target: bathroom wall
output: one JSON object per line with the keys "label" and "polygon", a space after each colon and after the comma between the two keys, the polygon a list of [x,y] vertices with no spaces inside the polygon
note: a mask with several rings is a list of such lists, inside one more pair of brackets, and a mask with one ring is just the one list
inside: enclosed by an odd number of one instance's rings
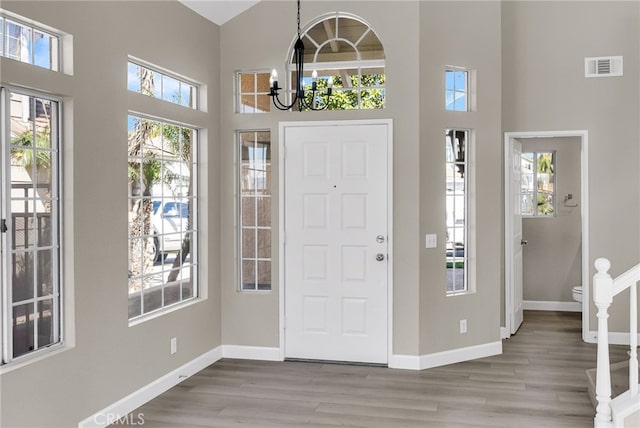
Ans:
{"label": "bathroom wall", "polygon": [[[525,301],[567,302],[572,300],[571,287],[581,284],[581,194],[581,146],[579,137],[563,137],[561,138],[535,138],[521,139],[523,152],[555,151],[555,196],[556,200],[555,215],[523,218],[523,238],[529,242],[523,249],[523,289]],[[573,194],[573,199],[564,204],[564,195]],[[572,208],[568,205],[578,205]]]}

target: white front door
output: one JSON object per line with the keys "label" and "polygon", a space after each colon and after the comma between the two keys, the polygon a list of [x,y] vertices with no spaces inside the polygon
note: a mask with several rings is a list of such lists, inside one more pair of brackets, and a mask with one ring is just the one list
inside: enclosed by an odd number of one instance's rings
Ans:
{"label": "white front door", "polygon": [[511,139],[511,146],[510,184],[511,220],[512,231],[511,236],[511,248],[512,252],[511,261],[511,308],[512,308],[510,333],[514,335],[519,328],[523,321],[523,247],[524,242],[522,232],[521,186],[521,170],[522,144],[514,139]]}
{"label": "white front door", "polygon": [[390,123],[372,123],[334,122],[327,124],[285,125],[280,129],[284,136],[284,223],[285,243],[284,247],[285,357],[292,358],[378,363],[388,363],[388,202],[389,196],[387,150],[390,139]]}

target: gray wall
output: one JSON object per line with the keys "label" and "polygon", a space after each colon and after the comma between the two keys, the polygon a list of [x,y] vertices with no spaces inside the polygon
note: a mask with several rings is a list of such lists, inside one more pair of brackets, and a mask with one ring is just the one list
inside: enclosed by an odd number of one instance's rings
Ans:
{"label": "gray wall", "polygon": [[[502,250],[500,217],[502,168],[501,122],[501,8],[499,2],[429,2],[420,2],[420,136],[420,227],[416,232],[423,238],[425,233],[438,233],[439,249],[426,249],[420,241],[420,353],[425,354],[491,342],[499,340],[501,254]],[[451,127],[470,128],[472,137],[469,147],[471,164],[470,173],[471,214],[467,220],[471,235],[467,249],[471,262],[477,271],[469,276],[475,292],[456,296],[446,296],[445,252],[442,247],[445,240],[445,156],[444,131]],[[444,70],[447,65],[464,67],[476,72],[475,111],[463,113],[444,110]],[[467,319],[468,333],[459,334],[460,319]]]}
{"label": "gray wall", "polygon": [[[63,284],[67,300],[66,325],[67,349],[7,372],[4,367],[0,380],[2,426],[69,427],[221,344],[219,285],[219,256],[218,135],[218,28],[175,2],[14,2],[2,1],[3,8],[73,35],[74,75],[67,76],[0,58],[2,82],[43,90],[65,97],[64,156],[65,166],[64,206],[65,210],[64,251],[66,263]],[[127,113],[129,109],[148,112],[161,117],[174,115],[184,122],[213,131],[202,141],[203,155],[201,286],[208,299],[129,328],[127,318]],[[170,69],[208,85],[208,113],[194,112],[127,91],[127,58],[129,54]],[[178,337],[178,352],[170,356],[170,337]]]}
{"label": "gray wall", "polygon": [[[611,274],[615,277],[640,261],[639,185],[640,181],[638,162],[639,156],[639,69],[640,35],[638,2],[522,2],[502,3],[503,100],[502,121],[503,131],[534,131],[589,130],[589,162],[590,282],[594,273],[593,262],[597,257],[608,257],[612,262]],[[584,57],[624,55],[624,77],[584,79]],[[628,304],[624,298],[612,306],[610,324],[613,331],[624,331]],[[596,330],[595,307],[591,302],[590,315],[590,330]]]}
{"label": "gray wall", "polygon": [[[416,83],[420,80],[418,58],[418,39],[405,36],[418,33],[418,18],[419,4],[415,2],[355,2],[303,1],[301,13],[301,26],[323,14],[339,11],[349,12],[364,18],[375,30],[385,48],[387,69],[387,109],[376,111],[273,112],[253,115],[234,114],[233,73],[237,70],[270,70],[276,67],[283,76],[288,50],[295,32],[296,11],[294,2],[266,1],[260,3],[221,27],[221,107],[222,175],[222,225],[222,246],[225,250],[222,255],[223,279],[223,340],[224,344],[279,347],[279,298],[281,274],[276,270],[279,260],[276,223],[273,234],[273,291],[269,293],[237,293],[235,230],[231,225],[235,224],[234,163],[234,131],[246,129],[271,129],[272,144],[276,150],[279,141],[278,121],[303,121],[390,118],[394,120],[394,259],[394,351],[403,354],[418,355],[419,305],[418,293],[419,249],[422,239],[419,235],[419,193],[419,104]],[[277,175],[273,172],[273,219],[278,218],[279,197]],[[273,171],[278,171],[277,150],[273,151]],[[263,25],[266,21],[279,25]]]}
{"label": "gray wall", "polygon": [[[535,138],[521,139],[523,152],[555,151],[555,185],[556,207],[554,216],[531,218],[523,218],[522,224],[523,236],[528,242],[523,251],[523,284],[524,300],[560,302],[573,302],[571,288],[582,283],[581,272],[582,265],[581,260],[582,255],[580,177],[580,162],[581,158],[580,139],[575,137],[562,137],[560,138]],[[569,193],[573,194],[573,199],[564,204],[564,196]],[[570,207],[566,205],[577,205],[577,207]]]}

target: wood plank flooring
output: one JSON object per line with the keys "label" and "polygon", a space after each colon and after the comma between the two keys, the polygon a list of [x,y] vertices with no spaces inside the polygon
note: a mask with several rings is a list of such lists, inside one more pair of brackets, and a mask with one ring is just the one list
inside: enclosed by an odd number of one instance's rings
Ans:
{"label": "wood plank flooring", "polygon": [[[358,427],[362,428],[433,427],[546,427],[592,427],[595,412],[587,395],[586,369],[595,367],[596,347],[581,341],[581,313],[526,311],[524,323],[516,335],[504,342],[502,355],[420,371],[397,370],[379,367],[303,362],[271,362],[224,359],[205,369],[133,412],[130,418],[131,426],[140,426],[140,417],[144,420],[144,427],[217,427],[267,428],[276,427]],[[628,347],[612,347],[611,362],[624,361]]]}

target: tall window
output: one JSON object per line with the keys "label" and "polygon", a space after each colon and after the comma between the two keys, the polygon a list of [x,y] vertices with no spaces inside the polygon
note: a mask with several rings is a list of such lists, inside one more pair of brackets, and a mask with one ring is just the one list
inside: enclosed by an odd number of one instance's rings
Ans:
{"label": "tall window", "polygon": [[270,90],[270,72],[238,72],[236,75],[237,98],[236,103],[238,113],[257,113],[270,111],[271,100],[269,96]]}
{"label": "tall window", "polygon": [[521,159],[521,213],[525,216],[532,216],[547,217],[555,215],[555,151],[547,152],[523,152]]}
{"label": "tall window", "polygon": [[239,221],[240,283],[240,290],[271,290],[271,144],[269,131],[238,132],[240,165],[238,179],[240,196]]}
{"label": "tall window", "polygon": [[[311,89],[313,69],[318,72],[318,86],[323,93],[329,77],[333,77],[333,94],[329,101],[328,109],[335,110],[366,109],[384,109],[386,91],[385,86],[385,55],[383,45],[371,27],[363,21],[353,16],[337,13],[316,23],[301,34],[305,49],[305,68],[304,83],[306,88]],[[295,63],[293,59],[293,51],[291,51],[289,64],[290,82],[295,86]],[[291,94],[297,89],[293,86],[289,92]]]}
{"label": "tall window", "polygon": [[445,134],[445,148],[446,158],[445,162],[446,178],[446,257],[447,279],[447,293],[458,293],[468,291],[468,253],[469,239],[468,229],[469,195],[468,191],[469,185],[469,149],[468,145],[469,139],[469,130],[448,129]]}
{"label": "tall window", "polygon": [[48,69],[58,71],[59,67],[59,37],[49,32],[18,21],[0,14],[0,53],[2,56]]}
{"label": "tall window", "polygon": [[197,86],[190,82],[159,71],[147,66],[141,65],[135,62],[128,61],[128,90],[183,106],[195,109],[197,108]]}
{"label": "tall window", "polygon": [[445,70],[445,109],[452,111],[469,111],[469,71],[460,68],[452,67]]}
{"label": "tall window", "polygon": [[2,253],[1,267],[2,303],[2,363],[6,364],[17,358],[39,351],[61,342],[61,301],[60,268],[61,247],[59,230],[60,220],[60,169],[59,102],[40,95],[2,88],[0,108],[2,124],[2,162],[0,166],[3,185],[0,189]]}
{"label": "tall window", "polygon": [[197,245],[197,131],[184,126],[129,115],[128,123],[129,233],[128,249],[129,319],[134,319],[196,297],[198,268]]}

